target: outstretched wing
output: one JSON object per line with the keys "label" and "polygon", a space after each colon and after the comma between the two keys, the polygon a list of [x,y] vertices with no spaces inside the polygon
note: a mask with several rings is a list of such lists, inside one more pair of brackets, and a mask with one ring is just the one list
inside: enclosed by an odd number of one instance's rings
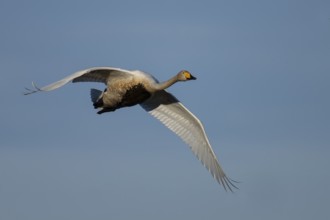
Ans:
{"label": "outstretched wing", "polygon": [[227,191],[228,188],[231,192],[233,188],[238,188],[234,185],[232,180],[228,178],[222,169],[210,144],[202,124],[200,120],[195,116],[184,106],[171,94],[165,91],[156,92],[153,97],[141,104],[142,107],[153,116],[158,119],[167,127],[181,138],[185,142],[189,145],[191,149],[197,157],[213,176]]}
{"label": "outstretched wing", "polygon": [[48,85],[41,88],[37,87],[33,81],[32,83],[33,89],[25,89],[28,91],[23,95],[27,95],[40,91],[51,91],[63,86],[68,83],[71,82],[75,83],[76,82],[99,82],[104,83],[106,84],[110,77],[116,77],[116,76],[132,74],[132,72],[130,71],[118,68],[106,67],[94,67],[96,68],[91,68],[79,71],[72,74],[58,81]]}

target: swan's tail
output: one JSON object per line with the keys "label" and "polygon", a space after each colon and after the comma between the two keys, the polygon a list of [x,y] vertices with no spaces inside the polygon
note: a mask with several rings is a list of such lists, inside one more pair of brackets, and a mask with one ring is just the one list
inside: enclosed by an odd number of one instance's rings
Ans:
{"label": "swan's tail", "polygon": [[102,98],[103,96],[103,92],[99,90],[95,89],[91,89],[90,93],[91,99],[93,103],[94,109],[103,107],[103,102]]}
{"label": "swan's tail", "polygon": [[101,110],[97,112],[97,114],[101,114],[107,112],[111,112],[116,110],[116,108],[114,108],[104,107],[103,97],[104,93],[108,90],[105,89],[103,93],[102,91],[95,89],[91,89],[90,95],[93,103],[94,108],[96,109],[100,109]]}

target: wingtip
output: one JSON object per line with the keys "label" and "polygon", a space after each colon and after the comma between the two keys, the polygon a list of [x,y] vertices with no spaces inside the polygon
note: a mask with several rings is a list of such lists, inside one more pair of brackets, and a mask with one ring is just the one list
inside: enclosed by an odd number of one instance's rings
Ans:
{"label": "wingtip", "polygon": [[27,91],[22,94],[24,95],[29,95],[40,91],[44,91],[41,89],[32,81],[31,85],[32,84],[33,89],[25,88],[26,90]]}
{"label": "wingtip", "polygon": [[227,177],[228,176],[225,176],[222,182],[223,188],[224,186],[225,191],[229,191],[233,193],[236,192],[233,190],[239,190],[239,188],[233,183],[241,183],[239,182]]}

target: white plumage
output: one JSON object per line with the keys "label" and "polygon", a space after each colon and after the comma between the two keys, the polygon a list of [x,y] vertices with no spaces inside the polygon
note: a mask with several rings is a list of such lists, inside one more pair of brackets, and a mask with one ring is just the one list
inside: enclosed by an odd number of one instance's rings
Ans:
{"label": "white plumage", "polygon": [[138,104],[153,116],[161,121],[167,127],[181,138],[185,142],[189,145],[191,149],[197,157],[219,183],[226,189],[232,190],[232,188],[238,188],[234,185],[232,180],[228,178],[222,169],[210,144],[201,121],[171,94],[164,90],[178,81],[185,81],[197,79],[187,71],[180,71],[178,74],[167,81],[160,83],[152,76],[146,73],[139,71],[131,71],[117,68],[107,67],[97,67],[80,71],[68,76],[63,79],[41,88],[32,83],[34,89],[27,89],[26,95],[41,91],[50,91],[58,88],[70,82],[103,82],[107,87],[103,92],[95,89],[91,89],[91,97],[95,108],[101,109],[98,113],[110,112],[123,107],[132,106]]}

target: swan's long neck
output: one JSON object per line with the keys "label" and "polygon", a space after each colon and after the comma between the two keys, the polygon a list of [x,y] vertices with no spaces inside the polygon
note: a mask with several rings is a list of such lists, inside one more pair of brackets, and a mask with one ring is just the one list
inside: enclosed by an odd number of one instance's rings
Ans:
{"label": "swan's long neck", "polygon": [[175,83],[179,81],[178,80],[177,76],[175,76],[166,81],[160,83],[156,83],[153,85],[153,89],[156,91],[158,91],[163,90],[169,87]]}

